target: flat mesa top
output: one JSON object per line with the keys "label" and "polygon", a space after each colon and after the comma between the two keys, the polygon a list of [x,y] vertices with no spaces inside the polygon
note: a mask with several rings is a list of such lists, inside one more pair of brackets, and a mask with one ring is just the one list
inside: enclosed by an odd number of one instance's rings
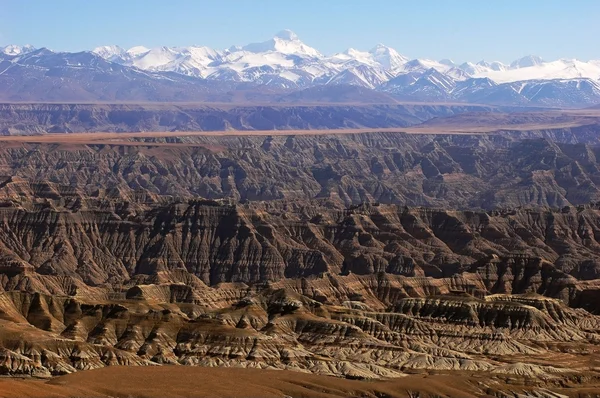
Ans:
{"label": "flat mesa top", "polygon": [[[490,134],[502,130],[511,130],[518,131],[535,129],[564,128],[576,127],[583,124],[571,123],[563,123],[552,125],[529,125],[462,127],[458,126],[453,128],[429,126],[404,128],[358,129],[303,130],[262,130],[244,131],[240,130],[226,131],[159,132],[145,132],[125,133],[103,132],[79,133],[52,133],[40,135],[26,135],[0,136],[0,142],[25,143],[88,144],[144,145],[143,141],[127,141],[148,138],[170,138],[202,136],[211,137],[271,136],[292,136],[303,135],[307,136],[322,135],[345,135],[349,134],[388,133],[422,134],[457,135]],[[182,146],[190,145],[190,143],[170,143],[148,142],[153,145]]]}

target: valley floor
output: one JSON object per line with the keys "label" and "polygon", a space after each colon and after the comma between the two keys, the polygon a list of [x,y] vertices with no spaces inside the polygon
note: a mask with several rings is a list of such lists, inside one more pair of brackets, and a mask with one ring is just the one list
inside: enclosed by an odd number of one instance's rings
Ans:
{"label": "valley floor", "polygon": [[596,396],[600,390],[600,383],[583,388],[566,386],[543,389],[527,387],[527,380],[516,378],[502,380],[481,374],[475,375],[463,373],[440,374],[436,375],[418,374],[382,381],[361,381],[287,371],[229,368],[215,368],[172,366],[140,367],[114,367],[79,372],[47,380],[33,379],[0,379],[0,396],[10,398],[15,397],[148,397],[323,397],[348,397],[352,396],[369,397],[459,397],[511,396],[564,397]]}

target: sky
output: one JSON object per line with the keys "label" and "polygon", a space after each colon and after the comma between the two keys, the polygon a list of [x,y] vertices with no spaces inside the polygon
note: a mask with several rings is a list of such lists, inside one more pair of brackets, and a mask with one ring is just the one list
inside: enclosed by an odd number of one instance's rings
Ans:
{"label": "sky", "polygon": [[58,51],[78,51],[92,49],[100,45],[117,44],[125,48],[140,45],[148,47],[202,45],[218,49],[268,40],[281,30],[290,28],[305,43],[325,54],[340,52],[350,47],[365,51],[380,43],[390,46],[409,58],[451,59],[457,62],[486,60],[508,62],[529,54],[539,55],[548,61],[560,58],[600,59],[600,50],[596,43],[600,33],[600,0],[417,0],[235,0],[0,0],[0,46],[11,44],[29,44]]}

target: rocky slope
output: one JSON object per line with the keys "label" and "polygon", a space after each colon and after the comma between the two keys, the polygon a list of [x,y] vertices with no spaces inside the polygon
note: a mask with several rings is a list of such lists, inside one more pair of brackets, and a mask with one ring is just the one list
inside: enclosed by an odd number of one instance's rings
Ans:
{"label": "rocky slope", "polygon": [[416,369],[459,370],[528,377],[541,383],[564,383],[582,373],[593,380],[596,376],[594,365],[600,326],[596,296],[600,288],[599,267],[592,259],[599,256],[599,208],[463,212],[376,205],[346,209],[316,205],[267,204],[233,205],[203,202],[148,204],[86,199],[63,207],[62,198],[7,204],[0,211],[0,255],[2,259],[0,309],[3,374],[53,375],[113,365],[171,364],[289,369],[354,378],[395,377]]}
{"label": "rocky slope", "polygon": [[520,132],[508,131],[486,134],[416,134],[394,133],[229,136],[167,135],[163,137],[127,136],[123,138],[80,135],[76,141],[69,136],[54,137],[55,142],[37,142],[38,138],[5,141],[0,150],[0,176],[6,176],[0,185],[0,196],[17,199],[36,196],[49,198],[108,197],[131,200],[144,196],[149,201],[164,196],[184,198],[230,199],[234,201],[311,200],[327,200],[346,206],[364,203],[380,203],[460,209],[492,209],[500,207],[537,206],[563,207],[600,201],[600,177],[598,139],[595,125]]}
{"label": "rocky slope", "polygon": [[[0,254],[3,259],[4,285],[10,289],[16,286],[31,287],[30,291],[51,294],[71,294],[84,285],[101,286],[132,283],[162,273],[182,272],[191,274],[208,286],[227,282],[260,283],[330,274],[373,275],[383,273],[418,278],[453,278],[463,274],[467,276],[459,287],[477,297],[495,293],[523,293],[534,292],[558,298],[574,306],[578,303],[580,291],[577,282],[599,279],[600,267],[593,259],[600,254],[599,234],[600,210],[596,207],[565,208],[561,210],[452,211],[382,205],[364,206],[343,210],[320,205],[292,206],[288,204],[250,205],[232,205],[196,201],[134,206],[126,202],[103,200],[76,200],[62,208],[59,200],[46,199],[22,205],[5,202],[0,210]],[[63,282],[49,284],[39,275],[52,276],[50,280]],[[433,284],[430,293],[439,292]]]}
{"label": "rocky slope", "polygon": [[[120,288],[84,285],[74,276],[43,275],[31,270],[18,273],[13,270],[4,276],[5,291],[0,296],[2,361],[0,369],[3,374],[46,376],[117,365],[180,365],[284,369],[350,378],[388,378],[425,370],[475,372],[503,380],[526,378],[528,385],[542,387],[590,383],[600,377],[594,365],[598,360],[600,318],[582,309],[569,308],[564,302],[531,293],[524,295],[488,295],[482,277],[468,271],[446,278],[409,277],[390,274],[341,276],[330,273],[303,279],[283,279],[267,284],[222,283],[210,288],[191,273],[183,270],[154,272],[150,275],[139,275]],[[27,291],[71,285],[69,294],[31,293]],[[485,295],[481,299],[468,294],[466,290]]]}
{"label": "rocky slope", "polygon": [[362,379],[398,377],[415,372],[454,372],[484,375],[488,384],[478,392],[491,394],[515,382],[541,389],[599,384],[600,328],[600,208],[598,202],[597,136],[593,125],[549,130],[503,131],[487,134],[409,134],[395,133],[249,136],[114,136],[73,135],[71,140],[43,141],[47,136],[3,141],[0,153],[0,243],[0,374],[49,376],[116,365],[182,365],[282,369]]}

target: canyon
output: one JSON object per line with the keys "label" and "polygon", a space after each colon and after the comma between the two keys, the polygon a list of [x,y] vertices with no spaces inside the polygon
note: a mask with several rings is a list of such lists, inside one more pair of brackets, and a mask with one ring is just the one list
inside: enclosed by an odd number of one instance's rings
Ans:
{"label": "canyon", "polygon": [[[45,382],[56,397],[65,392],[52,384],[73,373],[90,377],[113,366],[134,377],[149,377],[135,366],[152,367],[218,367],[235,375],[244,370],[280,370],[280,377],[304,385],[329,386],[326,376],[363,380],[361,384],[336,385],[340,392],[368,388],[372,396],[461,395],[434,380],[455,376],[465,394],[552,397],[592,392],[599,385],[600,291],[600,215],[597,126],[593,115],[524,114],[509,120],[501,113],[489,114],[489,127],[472,133],[467,112],[397,130],[261,131],[36,134],[0,137],[0,318],[1,374],[35,378],[11,387],[32,394]],[[293,391],[285,387],[272,394],[316,396],[323,390]],[[431,376],[436,393],[414,380]],[[98,391],[86,390],[90,396],[103,395]]]}

